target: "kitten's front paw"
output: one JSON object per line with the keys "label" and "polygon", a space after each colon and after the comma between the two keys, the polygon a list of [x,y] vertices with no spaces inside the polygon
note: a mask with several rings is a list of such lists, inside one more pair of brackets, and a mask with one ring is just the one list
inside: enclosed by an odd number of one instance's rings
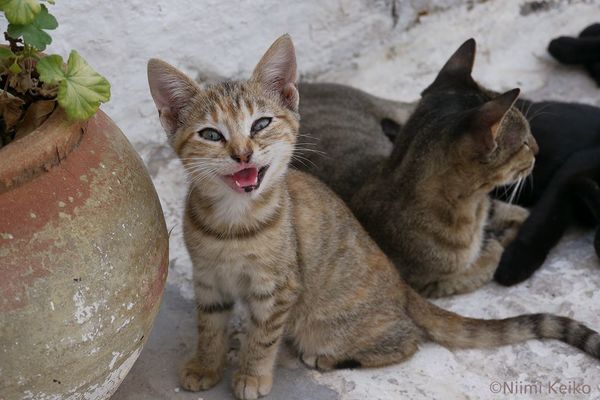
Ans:
{"label": "kitten's front paw", "polygon": [[267,395],[271,390],[273,382],[273,376],[271,375],[252,376],[243,374],[238,371],[234,375],[232,383],[234,393],[237,399],[242,400],[253,400],[259,397]]}
{"label": "kitten's front paw", "polygon": [[222,369],[218,370],[212,370],[205,367],[199,360],[194,358],[187,362],[180,372],[180,385],[186,390],[194,392],[208,389],[216,385],[221,380],[223,373]]}

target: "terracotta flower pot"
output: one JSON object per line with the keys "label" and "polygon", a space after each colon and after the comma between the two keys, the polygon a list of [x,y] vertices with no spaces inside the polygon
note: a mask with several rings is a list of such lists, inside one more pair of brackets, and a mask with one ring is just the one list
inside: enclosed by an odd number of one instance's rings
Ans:
{"label": "terracotta flower pot", "polygon": [[137,358],[158,310],[166,278],[168,262],[168,237],[160,204],[149,176],[141,160],[117,126],[101,111],[84,123],[67,122],[62,111],[55,111],[43,125],[31,134],[0,149],[0,399],[106,399],[115,391]]}

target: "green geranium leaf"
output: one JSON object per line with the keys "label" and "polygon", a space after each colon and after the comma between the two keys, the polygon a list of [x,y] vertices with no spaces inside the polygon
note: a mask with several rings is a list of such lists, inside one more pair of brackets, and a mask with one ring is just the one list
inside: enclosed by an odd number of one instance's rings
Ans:
{"label": "green geranium leaf", "polygon": [[41,30],[32,24],[26,25],[16,25],[10,24],[7,30],[8,35],[13,38],[23,37],[24,42],[32,46],[41,51],[45,50],[46,47],[52,42],[52,38],[45,32]]}
{"label": "green geranium leaf", "polygon": [[41,5],[41,10],[32,23],[41,29],[52,30],[58,28],[58,23],[56,19],[53,15],[49,13],[47,8],[45,5]]}
{"label": "green geranium leaf", "polygon": [[37,70],[40,75],[40,80],[45,83],[59,85],[57,99],[60,106],[64,108],[70,118],[80,120],[84,120],[90,117],[98,110],[100,103],[108,101],[110,97],[110,83],[90,67],[87,63],[74,49],[70,55],[65,69],[60,56],[50,56],[42,58],[37,65]]}
{"label": "green geranium leaf", "polygon": [[8,58],[15,57],[15,55],[9,48],[1,47],[0,48],[0,59],[4,59]]}
{"label": "green geranium leaf", "polygon": [[63,67],[63,60],[61,56],[57,55],[52,55],[41,58],[37,63],[36,68],[40,76],[40,80],[45,83],[50,84],[57,84],[64,79],[65,73]]}
{"label": "green geranium leaf", "polygon": [[22,37],[25,43],[30,45],[41,51],[42,51],[52,42],[52,38],[43,29],[49,30],[56,29],[58,25],[56,18],[49,13],[45,5],[42,5],[39,13],[31,23],[25,25],[9,24],[7,31],[9,36],[15,39]]}
{"label": "green geranium leaf", "polygon": [[24,25],[32,23],[41,10],[41,4],[36,0],[0,0],[0,9],[4,12],[7,19],[11,24]]}

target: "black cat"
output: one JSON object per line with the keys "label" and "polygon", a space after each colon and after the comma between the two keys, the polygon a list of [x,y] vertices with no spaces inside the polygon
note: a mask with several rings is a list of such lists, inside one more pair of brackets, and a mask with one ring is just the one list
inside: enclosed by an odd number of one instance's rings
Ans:
{"label": "black cat", "polygon": [[[520,107],[531,116],[530,121],[532,132],[539,146],[539,151],[531,179],[527,181],[516,203],[530,208],[531,214],[521,227],[516,240],[509,245],[505,251],[495,275],[495,280],[504,285],[511,285],[521,282],[531,276],[543,263],[549,251],[559,240],[569,225],[598,226],[600,220],[600,108],[582,104],[554,102],[536,102],[520,101]],[[597,230],[594,243],[596,253],[600,255],[600,230]],[[495,194],[502,198],[504,191],[500,190]]]}

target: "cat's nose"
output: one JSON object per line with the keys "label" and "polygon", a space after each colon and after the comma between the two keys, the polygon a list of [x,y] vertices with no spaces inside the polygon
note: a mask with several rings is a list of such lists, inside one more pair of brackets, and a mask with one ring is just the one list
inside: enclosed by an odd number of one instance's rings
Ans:
{"label": "cat's nose", "polygon": [[533,138],[531,138],[528,142],[528,144],[532,151],[534,155],[537,155],[539,151],[539,147],[536,140]]}
{"label": "cat's nose", "polygon": [[231,158],[237,162],[240,163],[246,163],[250,162],[251,156],[253,155],[253,151],[251,150],[247,150],[249,151],[246,151],[241,154],[231,154]]}

